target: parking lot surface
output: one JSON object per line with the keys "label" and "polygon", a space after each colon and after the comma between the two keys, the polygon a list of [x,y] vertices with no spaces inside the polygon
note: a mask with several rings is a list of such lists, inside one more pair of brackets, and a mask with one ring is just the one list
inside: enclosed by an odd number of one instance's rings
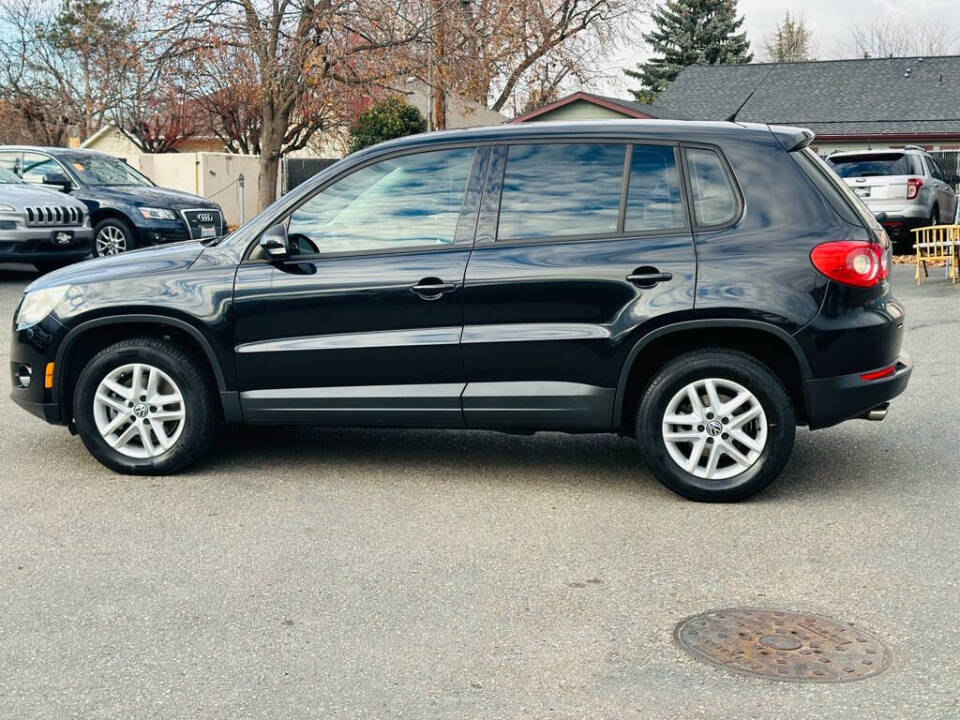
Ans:
{"label": "parking lot surface", "polygon": [[[0,398],[0,717],[9,718],[745,718],[960,718],[960,288],[944,282],[940,269],[922,289],[913,284],[912,267],[894,267],[895,291],[907,306],[905,348],[917,361],[911,385],[881,424],[858,421],[814,433],[800,428],[793,457],[779,481],[755,500],[735,505],[704,505],[682,500],[656,483],[633,442],[615,437],[407,431],[242,428],[226,431],[210,459],[178,478],[132,478],[114,475],[91,459],[78,439],[17,409],[9,399],[9,377]],[[880,676],[838,685],[783,683],[735,675],[686,656],[672,640],[675,623],[697,612],[735,606],[773,607],[827,615],[860,625],[887,643],[893,654],[892,666]],[[0,314],[8,324],[23,287],[36,275],[21,266],[0,266]],[[0,335],[0,354],[9,355],[9,332]]]}

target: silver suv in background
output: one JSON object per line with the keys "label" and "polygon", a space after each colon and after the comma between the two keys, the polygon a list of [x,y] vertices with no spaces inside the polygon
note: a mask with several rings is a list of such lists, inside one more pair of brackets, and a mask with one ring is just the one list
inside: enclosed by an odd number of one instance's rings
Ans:
{"label": "silver suv in background", "polygon": [[42,274],[86,258],[91,252],[93,233],[86,205],[54,187],[26,183],[12,172],[0,166],[0,262],[19,262],[33,264]]}
{"label": "silver suv in background", "polygon": [[957,196],[954,190],[946,181],[940,169],[924,149],[916,146],[908,146],[902,149],[883,149],[832,153],[827,159],[828,164],[839,174],[874,214],[885,213],[886,217],[881,220],[897,252],[911,252],[913,243],[911,232],[913,228],[953,222],[957,208]]}

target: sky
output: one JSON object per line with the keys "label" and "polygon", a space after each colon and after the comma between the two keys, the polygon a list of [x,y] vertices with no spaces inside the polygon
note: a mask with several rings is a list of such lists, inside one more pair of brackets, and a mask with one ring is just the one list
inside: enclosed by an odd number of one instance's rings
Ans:
{"label": "sky", "polygon": [[[788,11],[793,15],[801,15],[812,33],[814,55],[818,60],[850,55],[852,29],[857,26],[867,26],[880,19],[892,22],[917,23],[927,25],[935,24],[953,28],[958,45],[953,52],[960,52],[960,0],[795,0],[788,2],[777,0],[739,0],[738,5],[756,60],[763,60],[764,39],[774,34],[777,25]],[[643,58],[647,48],[641,41],[637,46],[620,49],[612,59],[613,67],[631,66]],[[604,84],[602,91],[622,95],[626,94],[626,85],[619,78]]]}

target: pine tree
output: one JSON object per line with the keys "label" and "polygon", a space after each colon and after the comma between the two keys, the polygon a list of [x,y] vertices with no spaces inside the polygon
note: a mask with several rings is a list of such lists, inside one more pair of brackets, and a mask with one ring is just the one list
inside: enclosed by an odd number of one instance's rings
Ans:
{"label": "pine tree", "polygon": [[788,11],[782,23],[778,25],[774,38],[765,41],[765,48],[769,60],[773,62],[797,62],[810,60],[810,32],[802,17],[792,17]]}
{"label": "pine tree", "polygon": [[746,33],[742,31],[743,17],[738,17],[736,0],[668,0],[651,14],[655,28],[642,37],[652,48],[654,55],[649,61],[640,64],[637,70],[624,70],[627,75],[642,82],[640,89],[630,91],[640,102],[651,102],[686,67],[695,64],[735,64],[751,62],[752,58]]}

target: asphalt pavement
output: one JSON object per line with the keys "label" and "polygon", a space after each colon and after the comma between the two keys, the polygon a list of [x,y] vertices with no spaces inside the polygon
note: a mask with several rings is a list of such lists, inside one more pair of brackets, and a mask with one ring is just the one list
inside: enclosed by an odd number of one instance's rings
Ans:
{"label": "asphalt pavement", "polygon": [[[936,272],[922,289],[913,284],[911,267],[894,267],[895,290],[907,306],[905,347],[917,361],[911,385],[882,423],[858,421],[815,433],[800,429],[793,457],[780,480],[757,499],[737,505],[698,505],[675,496],[656,483],[633,442],[615,437],[548,434],[524,437],[474,432],[246,428],[225,432],[209,461],[177,478],[128,478],[111,473],[88,456],[79,439],[14,407],[5,389],[0,397],[0,718],[651,718],[655,719],[874,718],[935,720],[960,717],[960,290]],[[685,656],[671,637],[675,623],[697,612],[735,606],[784,608],[831,616],[867,629],[889,645],[894,661],[883,675],[842,685],[784,683],[735,675]],[[23,287],[36,275],[18,266],[0,266],[0,314],[8,323]],[[1,334],[0,355],[9,355],[9,336]]]}

